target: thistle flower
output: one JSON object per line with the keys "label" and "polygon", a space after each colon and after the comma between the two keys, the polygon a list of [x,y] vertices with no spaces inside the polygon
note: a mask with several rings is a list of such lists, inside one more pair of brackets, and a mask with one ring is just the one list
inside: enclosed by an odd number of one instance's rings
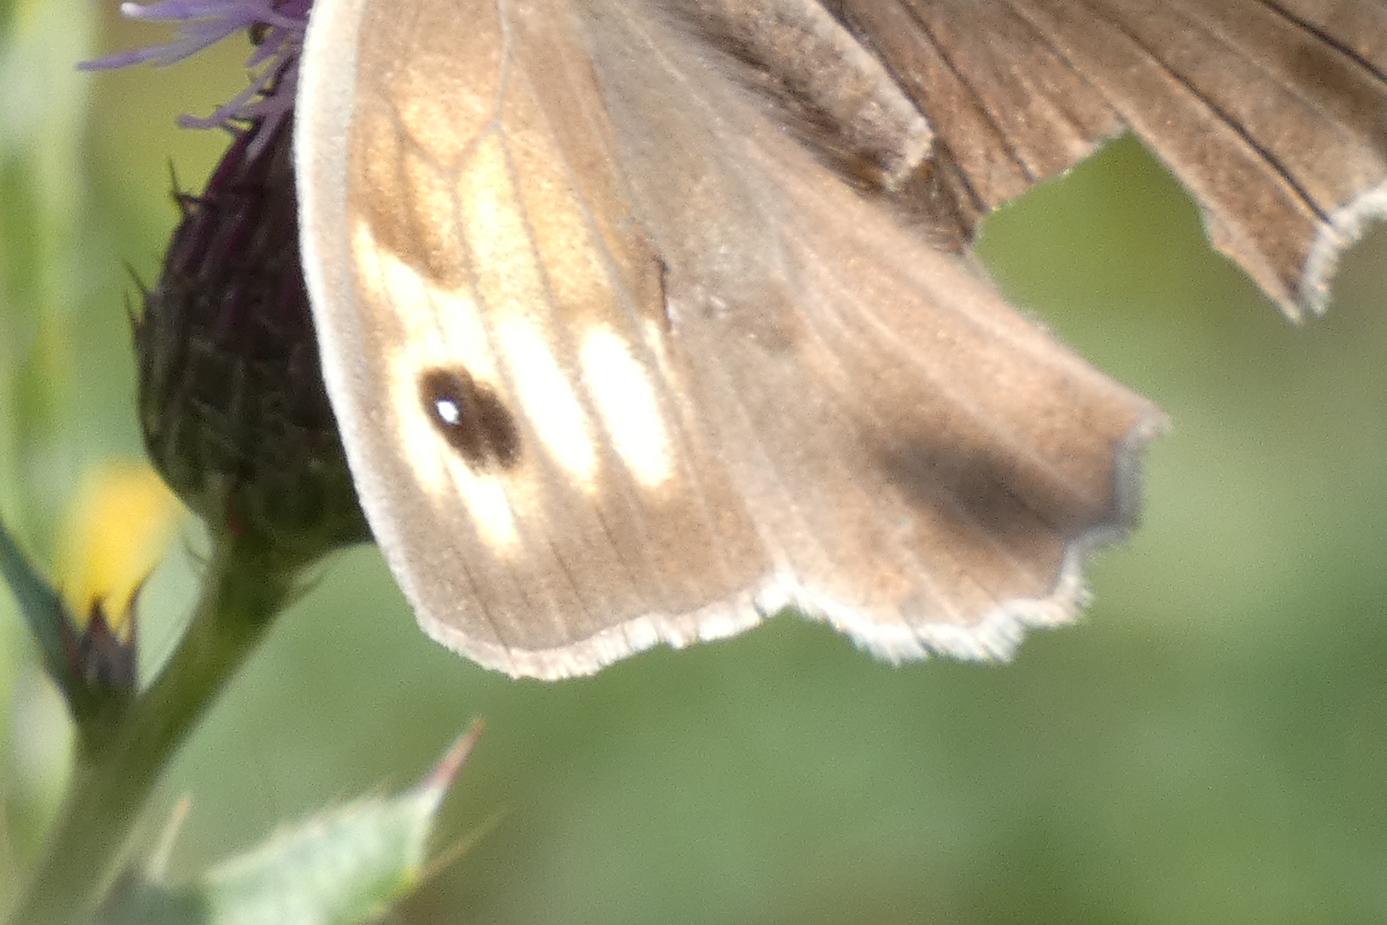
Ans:
{"label": "thistle flower", "polygon": [[88,70],[120,68],[145,63],[168,67],[235,34],[249,34],[256,46],[246,64],[252,78],[245,89],[206,117],[182,116],[178,121],[183,127],[204,129],[229,126],[233,123],[258,124],[257,138],[273,138],[281,123],[291,115],[297,80],[298,61],[311,0],[165,0],[147,6],[127,1],[120,9],[127,18],[152,22],[170,22],[178,24],[177,36],[171,43],[139,49],[84,63],[81,67]]}
{"label": "thistle flower", "polygon": [[188,505],[216,527],[250,533],[294,557],[311,558],[334,547],[368,538],[322,379],[298,247],[297,206],[291,159],[292,96],[309,0],[170,0],[151,6],[125,5],[125,14],[144,19],[179,21],[182,29],[173,44],[97,61],[93,66],[112,67],[144,62],[167,64],[247,28],[259,42],[250,60],[251,86],[205,119],[183,118],[185,126],[227,128],[233,142],[199,196],[176,194],[184,215],[172,237],[158,283],[144,294],[143,313],[133,322],[140,380],[139,411],[148,450],[158,470]]}
{"label": "thistle flower", "polygon": [[[128,16],[179,21],[182,31],[171,45],[95,62],[88,67],[113,67],[145,61],[168,64],[243,28],[256,40],[250,87],[206,119],[184,119],[184,124],[227,129],[232,143],[200,195],[175,194],[182,211],[156,284],[142,293],[143,309],[132,321],[139,382],[138,411],[149,456],[167,484],[208,522],[212,536],[198,600],[175,649],[147,685],[135,689],[132,645],[123,644],[106,596],[86,611],[92,618],[83,629],[0,524],[0,575],[11,584],[52,674],[69,694],[80,735],[72,788],[14,922],[87,922],[115,873],[137,816],[166,762],[296,593],[304,567],[334,547],[368,537],[323,382],[298,248],[297,207],[291,155],[293,90],[308,0],[170,0],[150,7],[126,5]],[[286,908],[283,890],[268,899],[236,891],[231,918],[251,909]],[[322,851],[329,862],[343,857],[334,841]],[[271,877],[271,892],[284,883]]]}
{"label": "thistle flower", "polygon": [[279,548],[307,558],[368,536],[323,384],[299,256],[294,184],[289,154],[292,121],[283,117],[270,128],[260,121],[238,134],[200,197],[179,196],[184,215],[170,243],[159,283],[145,294],[143,315],[134,323],[140,377],[139,410],[147,447],[157,468],[186,503],[216,526],[255,533]]}

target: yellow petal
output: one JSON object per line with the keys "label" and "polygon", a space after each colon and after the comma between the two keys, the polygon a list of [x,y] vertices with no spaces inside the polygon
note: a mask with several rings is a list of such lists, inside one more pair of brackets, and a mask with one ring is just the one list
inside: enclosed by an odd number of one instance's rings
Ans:
{"label": "yellow petal", "polygon": [[168,545],[181,509],[178,501],[155,472],[145,465],[122,462],[106,462],[87,473],[64,519],[58,545],[58,577],[64,600],[78,625],[84,628],[98,601],[113,631],[121,638],[128,638],[127,619],[134,595],[160,559]]}

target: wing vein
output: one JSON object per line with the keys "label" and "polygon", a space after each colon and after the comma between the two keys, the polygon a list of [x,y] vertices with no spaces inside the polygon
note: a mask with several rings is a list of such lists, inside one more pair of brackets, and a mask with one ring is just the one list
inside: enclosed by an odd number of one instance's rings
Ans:
{"label": "wing vein", "polygon": [[[523,197],[516,197],[514,205],[525,236],[528,251],[544,294],[544,301],[551,316],[557,313],[558,305],[549,275],[538,246],[533,224]],[[589,619],[595,615],[554,538],[550,518],[546,515],[543,519],[543,533],[555,559],[562,567],[574,596]],[[521,187],[521,178],[516,170],[511,137],[503,126],[498,135],[505,168],[513,190]],[[548,451],[535,454],[539,460],[537,467],[542,468],[548,478],[545,493],[555,497],[560,493],[552,486],[564,484],[564,480],[555,476],[555,463]],[[634,588],[637,584],[619,550],[612,543],[612,552],[631,581]],[[509,364],[503,364],[506,370],[506,378],[511,381],[511,394],[519,395],[519,390],[514,387],[514,374]],[[563,329],[560,325],[550,324],[550,333],[557,343],[561,341]],[[594,512],[599,507],[594,504]]]}
{"label": "wing vein", "polygon": [[[1122,33],[1125,38],[1138,48],[1176,84],[1181,87],[1233,133],[1236,138],[1268,166],[1284,186],[1321,222],[1330,223],[1329,216],[1275,154],[1258,140],[1233,116],[1189,79],[1157,54],[1153,49],[1115,16],[1107,21]],[[1094,11],[1095,15],[1102,15],[1089,0],[1079,0],[1083,5]]]}
{"label": "wing vein", "polygon": [[916,24],[922,36],[935,51],[943,65],[955,77],[970,99],[975,109],[990,127],[1000,149],[1021,173],[1027,184],[1032,186],[1037,180],[1036,172],[1011,142],[1010,135],[1003,127],[994,112],[976,86],[958,66],[914,4],[906,6],[907,13]]}
{"label": "wing vein", "polygon": [[[765,470],[771,474],[784,505],[801,529],[797,531],[811,542],[824,562],[833,561],[809,521],[767,447],[753,418],[742,401],[731,401],[746,426],[746,431],[752,435],[756,453],[765,461]],[[679,67],[665,53],[652,35],[634,20],[630,26],[643,40],[653,59],[659,61],[673,81],[689,89],[684,97],[713,118],[717,115]],[[720,359],[709,358],[713,367],[717,369],[730,395],[735,398],[738,392],[734,378]],[[777,551],[783,549],[780,543],[771,541],[758,517],[752,516],[752,520],[766,550]],[[793,575],[793,563],[783,562],[777,565],[777,569],[790,566]],[[800,583],[799,575],[794,575],[796,583]],[[782,550],[777,558],[785,558]]]}
{"label": "wing vein", "polygon": [[[593,216],[594,209],[583,186],[577,179],[577,171],[566,152],[560,149],[559,164],[564,172],[596,255],[600,258],[609,280],[620,297],[616,301],[632,334],[628,341],[641,352],[640,360],[644,367],[657,373],[661,370],[654,348],[643,331],[637,307],[638,299],[618,270],[619,262],[611,252]],[[674,455],[679,461],[679,478],[694,498],[702,519],[701,525],[708,535],[725,579],[735,573],[727,559],[722,543],[716,541],[715,518],[706,485],[691,462],[695,441],[690,432],[680,404],[675,398],[666,376],[656,374],[649,377],[659,393],[666,418],[672,424],[678,451]],[[541,107],[541,117],[552,135],[555,131],[550,113]],[[625,185],[619,171],[613,171],[613,182]],[[591,124],[595,121],[590,113],[582,111],[581,116]],[[634,201],[626,188],[623,195],[627,202]],[[592,131],[600,136],[600,129],[594,125]],[[648,41],[653,49],[656,43]]]}
{"label": "wing vein", "polygon": [[1257,0],[1263,5],[1295,26],[1352,60],[1380,83],[1387,84],[1387,74],[1372,62],[1348,45],[1301,16],[1297,15],[1275,0]]}
{"label": "wing vein", "polygon": [[[936,133],[932,143],[936,161],[952,163],[955,167],[951,174],[968,198],[973,211],[978,214],[985,214],[994,206],[984,199],[968,174],[959,164],[956,156],[946,139]],[[900,87],[908,87],[910,83],[870,35],[854,30],[862,47],[871,52],[894,82]],[[922,105],[913,94],[908,94],[919,110]],[[930,114],[922,112],[928,122]]]}

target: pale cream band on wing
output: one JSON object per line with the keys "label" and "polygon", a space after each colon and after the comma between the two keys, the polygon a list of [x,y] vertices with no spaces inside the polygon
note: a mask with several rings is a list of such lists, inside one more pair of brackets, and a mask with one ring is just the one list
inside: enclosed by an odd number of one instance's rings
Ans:
{"label": "pale cream band on wing", "polygon": [[[567,292],[572,318],[558,319],[554,297],[537,262],[537,247],[521,207],[499,137],[491,134],[480,139],[460,184],[461,212],[466,218],[466,238],[474,256],[479,288],[492,309],[497,342],[511,365],[512,379],[529,418],[554,459],[590,492],[595,492],[598,460],[590,421],[573,389],[578,377],[566,375],[551,345],[558,339],[544,336],[545,327],[577,322],[583,380],[616,452],[642,486],[652,488],[664,484],[674,474],[670,443],[651,380],[618,332],[596,320],[597,310],[611,305],[612,293],[594,281],[583,293]],[[585,238],[586,231],[575,215],[557,236],[570,241]],[[573,262],[572,249],[556,248]]]}
{"label": "pale cream band on wing", "polygon": [[[485,346],[487,342],[475,298],[464,290],[438,290],[407,264],[378,244],[366,219],[358,219],[352,230],[353,254],[363,287],[373,300],[398,306],[397,319],[403,327],[420,330],[398,340],[389,358],[389,397],[392,416],[412,470],[434,498],[455,491],[462,499],[482,540],[497,553],[518,552],[520,545],[516,522],[504,487],[496,474],[477,473],[445,443],[421,405],[419,378],[424,370],[462,366],[481,384],[494,384],[498,378],[495,364]],[[437,324],[440,317],[448,318],[448,325]]]}
{"label": "pale cream band on wing", "polygon": [[[489,313],[484,320],[480,299],[468,286],[444,289],[380,244],[363,218],[353,228],[354,258],[370,296],[397,306],[396,321],[407,330],[390,357],[390,389],[396,428],[422,484],[434,495],[457,491],[484,541],[499,553],[519,550],[520,542],[511,495],[515,474],[477,472],[448,448],[419,404],[419,377],[425,370],[463,368],[480,384],[515,395],[549,458],[588,495],[598,491],[600,460],[592,422],[575,389],[582,382],[610,440],[612,449],[644,488],[660,488],[675,474],[672,447],[649,373],[643,368],[619,333],[588,315],[579,318],[585,327],[578,360],[582,375],[565,369],[542,325],[556,321],[522,218],[506,188],[509,178],[496,147],[483,141],[462,185],[467,244],[474,257],[478,289]],[[511,388],[503,388],[496,353],[505,358]]]}
{"label": "pale cream band on wing", "polygon": [[577,378],[566,374],[553,346],[559,339],[544,332],[559,323],[553,296],[547,285],[500,137],[493,133],[480,137],[459,182],[460,212],[479,290],[490,313],[496,344],[509,364],[513,386],[528,419],[554,461],[590,495],[597,491],[598,455],[591,422],[573,388]]}
{"label": "pale cream band on wing", "polygon": [[495,325],[496,339],[508,362],[514,385],[527,417],[555,461],[589,494],[596,493],[598,458],[589,421],[572,387],[573,377],[565,374],[539,327],[526,316],[510,315],[501,317]]}
{"label": "pale cream band on wing", "polygon": [[584,379],[617,451],[644,488],[659,488],[672,477],[674,470],[671,444],[650,377],[618,334],[604,326],[594,326],[584,336],[581,352]]}

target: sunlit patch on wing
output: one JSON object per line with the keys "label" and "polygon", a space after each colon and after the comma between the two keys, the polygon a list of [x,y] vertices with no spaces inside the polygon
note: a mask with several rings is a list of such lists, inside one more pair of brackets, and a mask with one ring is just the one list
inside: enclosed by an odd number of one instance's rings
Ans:
{"label": "sunlit patch on wing", "polygon": [[496,325],[496,340],[507,359],[515,389],[532,425],[554,461],[578,482],[590,494],[597,490],[598,459],[588,418],[580,404],[572,384],[574,379],[561,368],[552,347],[539,327],[525,318],[512,315],[501,318]]}
{"label": "sunlit patch on wing", "polygon": [[460,459],[450,459],[448,465],[457,488],[461,494],[475,529],[495,554],[510,555],[520,552],[520,541],[514,512],[501,479],[494,475],[475,475]]}
{"label": "sunlit patch on wing", "polygon": [[[358,276],[368,298],[374,303],[392,306],[391,322],[401,328],[399,341],[430,352],[429,365],[455,365],[464,367],[477,379],[491,383],[497,382],[498,372],[476,298],[467,288],[444,287],[426,278],[412,266],[379,244],[366,220],[357,219],[352,228],[352,250]],[[412,357],[418,363],[426,358]],[[427,368],[421,364],[416,371]]]}
{"label": "sunlit patch on wing", "polygon": [[643,487],[653,489],[664,485],[674,475],[674,463],[669,435],[647,371],[639,364],[617,334],[605,327],[595,327],[585,335],[581,350],[584,380],[593,397],[604,424],[620,457],[630,468]]}
{"label": "sunlit patch on wing", "polygon": [[557,351],[562,342],[548,327],[554,324],[554,295],[538,262],[531,229],[512,178],[501,135],[494,133],[482,137],[458,180],[459,214],[463,216],[463,233],[472,256],[478,292],[490,315],[495,348],[506,358],[512,386],[553,462],[578,481],[588,493],[595,491],[599,460],[590,422],[573,387],[574,377],[567,374]]}
{"label": "sunlit patch on wing", "polygon": [[551,298],[537,265],[526,220],[518,207],[519,199],[499,134],[489,133],[478,140],[471,158],[461,172],[458,185],[459,215],[463,217],[465,239],[470,250],[478,291],[489,310],[501,313],[522,313],[550,304]]}

